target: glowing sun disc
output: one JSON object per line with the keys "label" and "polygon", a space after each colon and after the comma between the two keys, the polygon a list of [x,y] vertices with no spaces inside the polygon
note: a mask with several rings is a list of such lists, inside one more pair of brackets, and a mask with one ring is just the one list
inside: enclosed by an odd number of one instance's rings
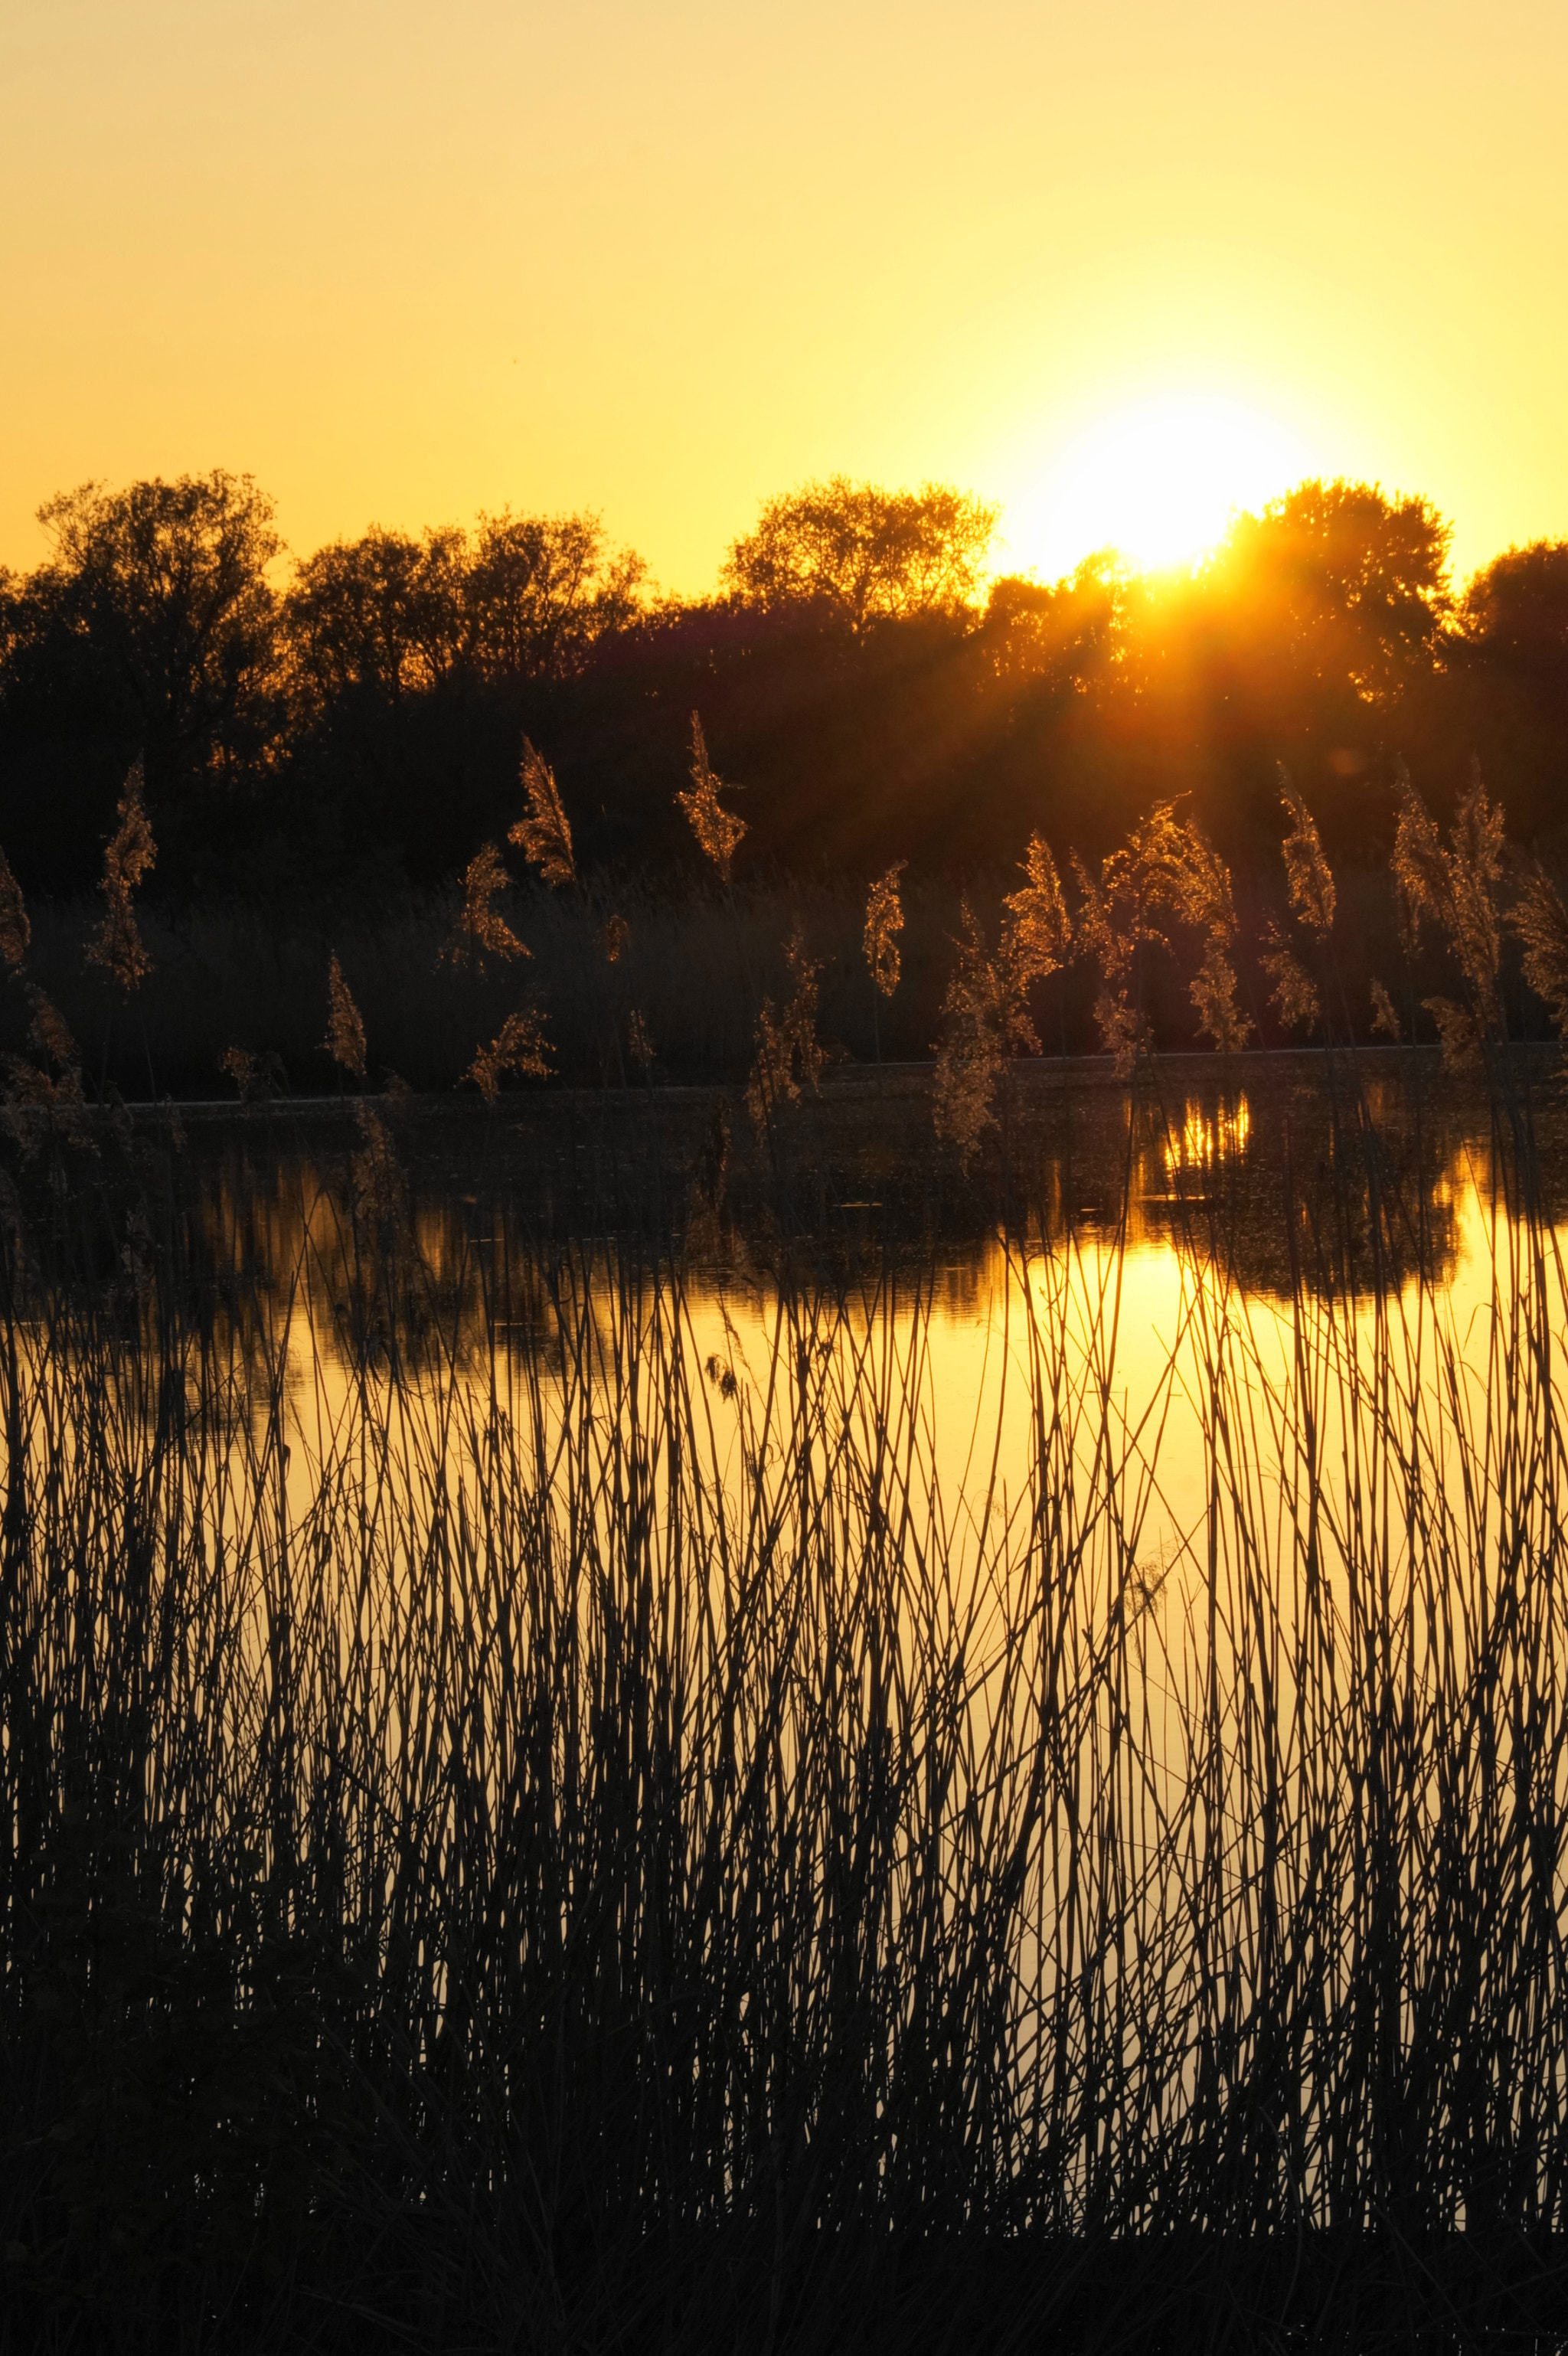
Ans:
{"label": "glowing sun disc", "polygon": [[1007,522],[1011,560],[1049,573],[1065,571],[1090,551],[1113,546],[1139,569],[1155,570],[1192,563],[1222,537],[1233,510],[1256,508],[1315,470],[1307,445],[1279,422],[1243,403],[1206,393],[1158,395],[1105,413],[1067,444]]}

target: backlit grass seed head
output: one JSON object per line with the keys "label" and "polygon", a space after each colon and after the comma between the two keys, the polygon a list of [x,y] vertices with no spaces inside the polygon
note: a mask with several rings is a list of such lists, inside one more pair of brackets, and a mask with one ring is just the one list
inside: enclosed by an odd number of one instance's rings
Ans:
{"label": "backlit grass seed head", "polygon": [[1483,1035],[1473,1010],[1443,996],[1432,996],[1421,1002],[1432,1016],[1439,1033],[1445,1067],[1456,1072],[1472,1066],[1477,1063]]}
{"label": "backlit grass seed head", "polygon": [[489,1106],[498,1100],[501,1076],[508,1071],[521,1076],[546,1078],[550,1073],[543,1012],[534,1006],[508,1014],[498,1035],[486,1046],[481,1047],[464,1077],[474,1082]]}
{"label": "backlit grass seed head", "polygon": [[811,958],[802,923],[797,919],[784,951],[793,991],[781,1014],[770,996],[764,999],[756,1026],[754,1059],[747,1087],[748,1107],[758,1131],[764,1131],[781,1102],[798,1100],[803,1086],[816,1090],[825,1056],[816,1031],[821,961]]}
{"label": "backlit grass seed head", "polygon": [[27,993],[32,1014],[27,1035],[29,1044],[38,1052],[48,1056],[62,1069],[72,1070],[80,1067],[80,1051],[65,1020],[52,1001],[39,987],[29,985]]}
{"label": "backlit grass seed head", "polygon": [[645,1074],[651,1070],[656,1058],[652,1038],[641,1010],[634,1008],[628,1017],[627,1029],[627,1046],[632,1059]]}
{"label": "backlit grass seed head", "polygon": [[1094,1019],[1104,1050],[1112,1056],[1116,1076],[1124,1080],[1131,1076],[1140,1055],[1151,1052],[1152,1038],[1147,1020],[1131,1002],[1125,991],[1113,994],[1107,988],[1098,994],[1094,1007]]}
{"label": "backlit grass seed head", "polygon": [[1048,845],[1038,832],[1031,832],[1023,868],[1028,880],[1024,889],[1006,896],[1005,905],[1009,919],[1009,950],[1017,987],[1023,988],[1057,971],[1065,963],[1072,938],[1072,928],[1057,868]]}
{"label": "backlit grass seed head", "polygon": [[872,884],[868,900],[863,939],[864,954],[875,989],[883,998],[892,999],[901,977],[901,960],[897,937],[905,924],[898,882],[907,863],[901,860],[894,862]]}
{"label": "backlit grass seed head", "polygon": [[531,954],[493,905],[511,882],[496,844],[486,841],[470,862],[464,873],[463,902],[453,937],[443,957],[455,969],[470,969],[482,975],[487,957],[507,962]]}
{"label": "backlit grass seed head", "polygon": [[[1116,879],[1096,879],[1078,853],[1072,854],[1072,864],[1082,899],[1076,926],[1082,946],[1099,969],[1108,987],[1122,982],[1130,968],[1136,942],[1133,935],[1115,921],[1107,883]],[[1109,871],[1120,854],[1115,854],[1103,864]]]}
{"label": "backlit grass seed head", "polygon": [[1270,999],[1285,1028],[1310,1030],[1317,1027],[1321,1010],[1317,985],[1272,920],[1265,929],[1259,960],[1275,985]]}
{"label": "backlit grass seed head", "polygon": [[23,963],[30,942],[30,925],[21,891],[4,852],[0,849],[0,959],[13,970]]}
{"label": "backlit grass seed head", "polygon": [[747,830],[744,822],[724,809],[718,798],[723,783],[709,767],[699,715],[692,712],[691,787],[677,793],[676,801],[686,816],[700,850],[714,866],[723,884],[731,884],[733,856]]}
{"label": "backlit grass seed head", "polygon": [[345,1071],[363,1078],[366,1069],[366,1036],[360,1013],[346,982],[336,952],[331,954],[328,980],[329,1002],[327,1030],[324,1044],[335,1062]]}
{"label": "backlit grass seed head", "polygon": [[1568,1037],[1568,909],[1558,889],[1538,858],[1524,871],[1520,894],[1510,916],[1511,926],[1523,947],[1523,974],[1530,987],[1546,1002],[1559,1033]]}
{"label": "backlit grass seed head", "polygon": [[362,1144],[350,1162],[350,1185],[356,1216],[365,1225],[373,1228],[401,1226],[407,1212],[407,1182],[386,1125],[369,1104],[361,1099],[355,1107],[355,1118]]}
{"label": "backlit grass seed head", "polygon": [[606,963],[613,965],[617,964],[624,954],[630,941],[631,928],[624,916],[617,913],[610,916],[603,925],[601,935],[601,942]]}
{"label": "backlit grass seed head", "polygon": [[[1474,762],[1445,847],[1430,813],[1402,763],[1395,774],[1401,804],[1392,861],[1406,951],[1418,947],[1422,922],[1429,917],[1442,931],[1469,991],[1469,1043],[1454,1046],[1453,1053],[1468,1055],[1469,1047],[1500,1025],[1502,1009],[1497,983],[1500,960],[1500,925],[1498,898],[1505,861],[1503,814],[1488,798],[1477,765]],[[1438,1017],[1446,1054],[1451,1041],[1459,1042],[1461,1028],[1450,1010]]]}
{"label": "backlit grass seed head", "polygon": [[1235,1003],[1239,980],[1220,939],[1211,935],[1198,970],[1189,984],[1189,997],[1198,1014],[1200,1035],[1208,1036],[1218,1054],[1234,1054],[1245,1047],[1253,1033],[1253,1023]]}
{"label": "backlit grass seed head", "polygon": [[274,1098],[287,1093],[287,1075],[281,1057],[271,1049],[261,1055],[237,1044],[225,1050],[219,1067],[234,1084],[245,1107],[267,1103]]}
{"label": "backlit grass seed head", "polygon": [[1371,998],[1372,1009],[1371,1031],[1376,1035],[1383,1036],[1399,1044],[1403,1035],[1400,1019],[1388,992],[1380,979],[1373,977],[1371,985]]}
{"label": "backlit grass seed head", "polygon": [[1278,772],[1283,804],[1292,822],[1282,844],[1291,910],[1298,921],[1320,941],[1327,941],[1333,927],[1338,890],[1322,846],[1317,824],[1283,764]]}
{"label": "backlit grass seed head", "polygon": [[933,1122],[937,1137],[957,1147],[961,1167],[967,1172],[986,1131],[995,1125],[994,1098],[1005,1055],[1003,991],[995,961],[989,957],[982,926],[966,898],[961,905],[961,932],[955,944],[959,954],[943,1001],[934,1073]]}
{"label": "backlit grass seed head", "polygon": [[521,781],[528,806],[525,814],[509,830],[508,840],[521,851],[547,884],[554,888],[573,884],[578,880],[571,833],[553,773],[528,739],[524,739]]}
{"label": "backlit grass seed head", "polygon": [[155,847],[144,805],[144,766],[139,757],[130,771],[117,808],[119,826],[106,847],[104,873],[101,886],[106,904],[104,916],[86,951],[88,961],[108,972],[116,985],[129,994],[152,972],[152,961],[140,935],[133,909],[133,893],[155,861]]}

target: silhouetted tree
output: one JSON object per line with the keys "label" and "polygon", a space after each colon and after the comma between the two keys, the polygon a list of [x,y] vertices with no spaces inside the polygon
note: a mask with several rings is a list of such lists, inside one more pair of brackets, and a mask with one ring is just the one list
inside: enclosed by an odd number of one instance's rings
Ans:
{"label": "silhouetted tree", "polygon": [[330,710],[346,697],[368,696],[386,705],[436,685],[451,672],[460,657],[464,636],[462,532],[432,529],[420,540],[376,527],[355,541],[329,543],[303,562],[283,604],[283,627],[293,679],[312,713]]}
{"label": "silhouetted tree", "polygon": [[302,564],[283,605],[284,628],[295,672],[315,711],[346,695],[369,693],[386,704],[460,680],[485,682],[562,678],[579,671],[597,640],[627,624],[638,609],[645,566],[634,552],[610,551],[600,520],[593,516],[518,517],[482,516],[473,535],[455,526],[428,530],[421,540],[379,529],[323,549]]}
{"label": "silhouetted tree", "polygon": [[1509,549],[1472,579],[1458,609],[1458,633],[1472,656],[1500,671],[1558,682],[1568,677],[1568,541],[1543,541]]}
{"label": "silhouetted tree", "polygon": [[587,514],[549,518],[503,514],[481,517],[468,553],[464,587],[468,648],[482,676],[490,680],[517,678],[557,679],[576,673],[599,640],[625,627],[640,609],[646,567],[634,552],[610,550],[599,518]]}
{"label": "silhouetted tree", "polygon": [[1237,641],[1266,669],[1285,667],[1301,682],[1348,685],[1363,703],[1384,712],[1439,662],[1452,603],[1446,574],[1451,529],[1424,498],[1389,498],[1376,486],[1312,479],[1264,507],[1261,515],[1238,517],[1207,573],[1207,595],[1226,606]]}
{"label": "silhouetted tree", "polygon": [[275,599],[265,574],[283,545],[272,527],[273,505],[251,478],[216,470],[208,477],[138,482],[117,493],[91,484],[49,501],[38,515],[56,541],[53,559],[29,584],[42,614],[65,627],[123,690],[145,742],[149,764],[205,774],[245,757],[265,721],[274,660]]}
{"label": "silhouetted tree", "polygon": [[50,559],[7,596],[1,682],[11,784],[22,806],[14,833],[28,843],[51,819],[91,837],[99,830],[131,758],[144,755],[149,800],[164,813],[159,830],[175,851],[214,822],[211,788],[242,788],[263,765],[282,716],[276,671],[276,601],[266,573],[282,551],[271,502],[250,477],[219,469],[208,476],[140,481],[116,492],[91,483],[50,501],[38,513],[55,542]]}
{"label": "silhouetted tree", "polygon": [[1000,509],[948,486],[928,484],[918,491],[889,491],[837,476],[765,502],[754,531],[732,543],[723,567],[722,582],[736,596],[763,608],[815,603],[859,634],[876,619],[955,612],[974,603]]}
{"label": "silhouetted tree", "polygon": [[1125,568],[1114,552],[1106,551],[1085,557],[1071,574],[1050,585],[1016,574],[998,577],[991,587],[979,633],[987,659],[999,681],[1067,685],[1082,693],[1118,659],[1126,627],[1128,583]]}

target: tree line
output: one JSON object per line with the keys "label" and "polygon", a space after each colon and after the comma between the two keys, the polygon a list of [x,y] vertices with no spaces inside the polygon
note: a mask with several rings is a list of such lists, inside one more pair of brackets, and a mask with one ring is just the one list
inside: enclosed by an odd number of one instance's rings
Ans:
{"label": "tree line", "polygon": [[249,477],[218,472],[66,493],[40,510],[52,551],[30,574],[0,573],[0,840],[31,891],[74,894],[94,880],[129,764],[141,760],[165,898],[375,896],[422,890],[459,873],[478,840],[504,832],[525,738],[544,748],[578,810],[579,856],[594,870],[678,871],[691,850],[674,802],[699,711],[717,765],[743,788],[748,858],[762,870],[871,875],[905,858],[913,874],[959,876],[1013,860],[1021,823],[1097,859],[1153,804],[1179,800],[1243,870],[1273,842],[1282,760],[1308,794],[1334,857],[1381,864],[1392,845],[1402,761],[1441,810],[1455,808],[1476,757],[1521,833],[1549,848],[1568,810],[1568,541],[1511,549],[1462,586],[1451,579],[1449,528],[1429,502],[1346,481],[1308,481],[1233,527],[1191,574],[1139,577],[1107,551],[1055,583],[991,573],[998,510],[946,485],[892,492],[836,477],[773,498],[728,552],[714,594],[693,600],[657,595],[638,556],[613,546],[596,516],[497,515],[416,535],[377,529],[290,563],[268,495]]}

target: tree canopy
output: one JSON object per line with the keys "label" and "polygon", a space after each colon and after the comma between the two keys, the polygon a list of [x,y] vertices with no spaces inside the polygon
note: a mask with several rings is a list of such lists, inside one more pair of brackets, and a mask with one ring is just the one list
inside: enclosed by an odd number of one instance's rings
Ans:
{"label": "tree canopy", "polygon": [[731,545],[720,579],[735,596],[764,610],[800,604],[819,605],[858,635],[880,619],[958,612],[975,601],[999,518],[999,508],[948,486],[929,483],[917,491],[891,491],[836,476],[765,502],[755,529]]}

